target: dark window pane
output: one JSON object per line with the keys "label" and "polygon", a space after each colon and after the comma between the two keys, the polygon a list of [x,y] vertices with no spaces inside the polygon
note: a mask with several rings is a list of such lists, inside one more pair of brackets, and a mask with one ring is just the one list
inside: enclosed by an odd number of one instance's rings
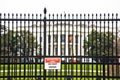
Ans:
{"label": "dark window pane", "polygon": [[51,51],[51,46],[49,44],[48,51],[49,56]]}
{"label": "dark window pane", "polygon": [[42,37],[40,37],[40,42],[42,42]]}
{"label": "dark window pane", "polygon": [[76,35],[75,38],[75,42],[78,43],[78,35]]}
{"label": "dark window pane", "polygon": [[54,55],[58,55],[58,49],[56,45],[54,48]]}
{"label": "dark window pane", "polygon": [[69,48],[69,55],[73,55],[74,54],[73,51],[73,45],[70,45]]}
{"label": "dark window pane", "polygon": [[61,42],[65,42],[65,35],[62,35],[61,38]]}
{"label": "dark window pane", "polygon": [[57,42],[58,40],[58,36],[56,35],[54,35],[54,42]]}
{"label": "dark window pane", "polygon": [[65,54],[65,48],[66,47],[62,46],[61,51],[62,56],[66,55]]}

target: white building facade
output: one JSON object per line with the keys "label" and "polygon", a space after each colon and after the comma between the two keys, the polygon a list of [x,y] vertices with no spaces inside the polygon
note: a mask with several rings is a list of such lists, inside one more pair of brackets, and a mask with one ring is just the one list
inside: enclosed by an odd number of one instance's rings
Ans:
{"label": "white building facade", "polygon": [[[109,28],[109,29],[106,27],[107,28],[101,27],[101,29],[98,25],[97,28],[93,25],[91,26],[87,25],[65,24],[66,25],[62,24],[51,24],[46,26],[46,34],[45,36],[44,33],[44,26],[42,25],[39,26],[35,25],[31,26],[27,28],[28,27],[23,27],[23,29],[21,29],[21,26],[19,30],[26,30],[32,32],[35,37],[36,37],[38,44],[39,46],[40,44],[40,48],[36,49],[39,51],[40,49],[40,53],[43,57],[44,55],[49,56],[67,56],[65,57],[70,56],[82,56],[84,57],[85,55],[85,51],[83,47],[84,45],[84,39],[88,37],[87,36],[91,31],[93,28],[97,30],[98,31],[100,31],[100,28],[103,33],[104,32],[108,31],[116,33],[116,28]],[[44,49],[44,41],[46,44],[46,49]],[[46,40],[45,42],[44,38],[46,35]],[[85,58],[84,58],[82,60],[84,63]],[[46,50],[46,53],[44,53],[44,50]]]}

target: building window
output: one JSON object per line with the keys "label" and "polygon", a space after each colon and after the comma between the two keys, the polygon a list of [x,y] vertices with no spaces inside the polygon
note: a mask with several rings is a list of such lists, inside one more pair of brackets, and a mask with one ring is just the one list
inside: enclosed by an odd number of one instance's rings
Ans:
{"label": "building window", "polygon": [[42,56],[43,55],[42,52],[42,47],[40,47],[39,54],[38,55]]}
{"label": "building window", "polygon": [[42,42],[42,37],[40,35],[40,42]]}
{"label": "building window", "polygon": [[74,54],[73,49],[73,45],[70,45],[69,48],[69,55],[73,56]]}
{"label": "building window", "polygon": [[48,54],[50,57],[51,47],[49,44],[48,50]]}
{"label": "building window", "polygon": [[76,35],[75,38],[75,42],[78,43],[78,35]]}
{"label": "building window", "polygon": [[52,36],[54,37],[54,42],[57,42],[58,40],[58,36],[56,35]]}
{"label": "building window", "polygon": [[69,37],[69,43],[72,43],[73,41],[73,35],[69,35],[68,39]]}
{"label": "building window", "polygon": [[58,55],[58,50],[57,46],[54,46],[54,56]]}
{"label": "building window", "polygon": [[63,45],[61,48],[61,55],[64,56],[65,56],[65,47]]}
{"label": "building window", "polygon": [[61,35],[61,42],[65,42],[65,35]]}

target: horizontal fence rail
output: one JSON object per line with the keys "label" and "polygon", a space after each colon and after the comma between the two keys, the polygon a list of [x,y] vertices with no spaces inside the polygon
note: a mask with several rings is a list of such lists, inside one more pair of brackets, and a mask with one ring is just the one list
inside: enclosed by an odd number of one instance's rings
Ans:
{"label": "horizontal fence rail", "polygon": [[[0,80],[119,80],[120,78],[120,27],[120,19],[118,15],[119,14],[74,14],[67,14],[59,14],[61,15],[55,14],[50,14],[46,15],[46,9],[44,9],[44,15],[40,14],[0,14],[0,49]],[[51,62],[47,61],[47,59],[53,60]],[[55,68],[50,68],[51,66]],[[59,69],[56,68],[59,66]]]}

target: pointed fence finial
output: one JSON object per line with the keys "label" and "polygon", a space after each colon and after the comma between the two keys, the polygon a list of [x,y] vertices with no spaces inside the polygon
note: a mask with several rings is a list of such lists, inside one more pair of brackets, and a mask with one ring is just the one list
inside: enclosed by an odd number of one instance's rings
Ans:
{"label": "pointed fence finial", "polygon": [[44,9],[44,14],[46,14],[47,13],[47,9],[45,7]]}

